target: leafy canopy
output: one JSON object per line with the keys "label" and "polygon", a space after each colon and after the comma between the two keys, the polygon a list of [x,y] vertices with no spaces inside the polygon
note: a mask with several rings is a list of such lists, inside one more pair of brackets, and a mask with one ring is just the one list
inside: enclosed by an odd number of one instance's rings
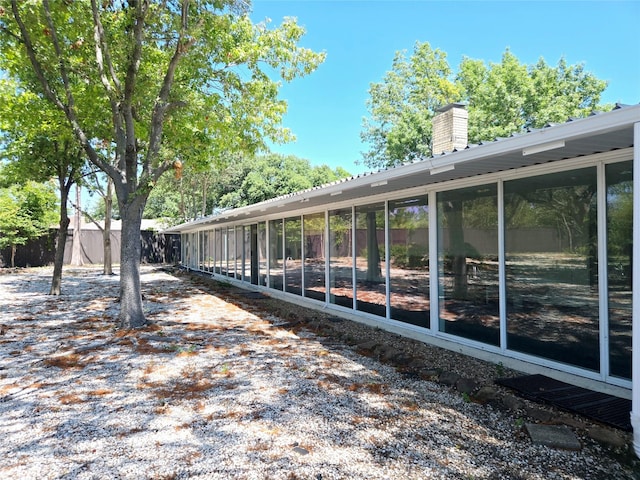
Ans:
{"label": "leafy canopy", "polygon": [[[146,218],[167,218],[172,223],[179,223],[198,216],[210,214],[212,211],[224,208],[237,208],[298,191],[315,187],[351,176],[348,172],[340,167],[333,170],[328,165],[312,166],[308,160],[289,155],[267,154],[258,156],[238,155],[213,169],[198,171],[186,167],[180,180],[170,176],[163,177],[151,194],[144,213]],[[210,188],[204,189],[205,184]]]}
{"label": "leafy canopy", "polygon": [[431,155],[432,135],[431,122],[437,108],[453,102],[467,103],[469,113],[469,143],[475,143],[507,136],[531,128],[539,128],[548,123],[564,122],[570,117],[584,117],[594,110],[610,108],[599,105],[600,97],[607,84],[585,70],[583,64],[569,65],[562,57],[554,68],[541,59],[534,65],[521,64],[514,54],[506,49],[499,64],[464,58],[455,73],[451,70],[444,52],[433,48],[426,42],[417,42],[412,55],[408,59],[405,52],[397,52],[390,69],[381,82],[370,84],[368,104],[369,117],[364,119],[360,138],[370,146],[363,154],[363,163],[373,168],[393,166]]}
{"label": "leafy canopy", "polygon": [[13,247],[26,244],[30,240],[38,237],[47,232],[49,227],[57,220],[55,207],[57,202],[55,193],[51,185],[29,181],[22,185],[14,185],[4,188],[0,188],[0,248]]}

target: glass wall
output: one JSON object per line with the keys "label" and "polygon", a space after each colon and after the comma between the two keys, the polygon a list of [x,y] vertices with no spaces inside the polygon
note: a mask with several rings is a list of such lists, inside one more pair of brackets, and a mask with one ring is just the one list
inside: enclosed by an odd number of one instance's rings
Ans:
{"label": "glass wall", "polygon": [[242,226],[236,226],[235,231],[236,240],[235,241],[235,252],[234,256],[235,270],[235,278],[242,279],[243,271],[243,259],[244,230]]}
{"label": "glass wall", "polygon": [[[504,300],[500,302],[499,276],[498,182],[437,192],[431,205],[427,194],[322,212],[242,226],[217,228],[183,235],[182,250],[186,266],[216,273],[348,308],[422,327],[430,329],[430,254],[437,256],[438,332],[498,347],[505,337],[507,349],[626,380],[631,380],[632,318],[632,281],[633,161],[626,161],[565,171],[504,181]],[[429,245],[429,208],[436,208],[437,245]],[[607,320],[601,327],[606,330],[608,361],[601,365],[600,314]],[[598,229],[597,199],[606,200],[600,213],[607,223]],[[607,239],[607,248],[598,249],[598,235]],[[598,264],[607,277],[599,285]],[[600,293],[607,289],[607,303],[600,304]],[[501,333],[501,312],[507,329]],[[598,172],[605,174],[598,183]]]}
{"label": "glass wall", "polygon": [[390,296],[391,318],[423,327],[429,327],[429,261],[428,198],[426,195],[389,202],[390,281]]}
{"label": "glass wall", "polygon": [[358,310],[381,316],[386,316],[386,278],[385,245],[385,213],[384,202],[370,205],[356,207],[356,288],[356,306]]}
{"label": "glass wall", "polygon": [[227,258],[227,276],[235,278],[236,274],[236,227],[229,227],[228,230],[227,243],[228,241]]}
{"label": "glass wall", "polygon": [[610,375],[630,380],[632,373],[632,257],[633,200],[632,161],[606,165],[607,231],[609,341]]}
{"label": "glass wall", "polygon": [[352,211],[350,207],[343,209],[329,211],[329,238],[330,280],[329,291],[330,295],[329,299],[330,303],[350,308],[353,308],[353,263],[352,250],[353,246],[352,237]]}
{"label": "glass wall", "polygon": [[246,282],[251,282],[251,226],[244,226],[243,229],[242,269],[242,280]]}
{"label": "glass wall", "polygon": [[210,260],[211,256],[209,248],[210,241],[209,240],[209,231],[204,231],[203,234],[202,252],[203,262],[202,269],[205,271],[209,271]]}
{"label": "glass wall", "polygon": [[505,182],[505,232],[507,311],[507,348],[596,371],[599,371],[599,319],[597,261],[596,167],[538,176]]}
{"label": "glass wall", "polygon": [[268,221],[269,229],[269,287],[278,290],[283,290],[284,280],[284,264],[283,255],[284,251],[283,246],[283,220],[280,219],[276,220]]}
{"label": "glass wall", "polygon": [[437,193],[438,224],[439,318],[439,329],[444,332],[492,345],[499,345],[500,337],[499,296],[497,184],[490,184]]}
{"label": "glass wall", "polygon": [[223,227],[220,231],[221,235],[220,244],[221,242],[221,253],[219,258],[220,266],[220,275],[227,275],[228,269],[228,231],[227,227]]}
{"label": "glass wall", "polygon": [[258,225],[257,241],[259,272],[258,284],[263,286],[267,286],[267,245],[266,222],[260,222]]}
{"label": "glass wall", "polygon": [[291,293],[302,295],[302,240],[301,221],[300,217],[285,218],[285,291]]}
{"label": "glass wall", "polygon": [[214,271],[215,261],[215,229],[214,231],[213,229],[209,231],[209,250],[210,254],[209,261],[209,271],[212,272]]}
{"label": "glass wall", "polygon": [[326,225],[324,212],[315,214],[303,216],[304,244],[304,277],[305,297],[312,298],[318,300],[325,301],[325,227]]}

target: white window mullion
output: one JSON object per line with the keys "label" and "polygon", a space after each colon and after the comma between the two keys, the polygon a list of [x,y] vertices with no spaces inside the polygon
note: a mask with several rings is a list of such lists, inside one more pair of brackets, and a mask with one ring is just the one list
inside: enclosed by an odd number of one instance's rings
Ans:
{"label": "white window mullion", "polygon": [[352,309],[356,311],[357,303],[357,293],[356,289],[357,279],[356,256],[357,231],[356,228],[356,207],[352,205],[351,209],[352,227],[351,225],[352,247]]}
{"label": "white window mullion", "polygon": [[266,219],[265,224],[265,245],[266,261],[265,284],[266,287],[271,288],[270,275],[271,256],[270,251],[271,251],[270,240],[270,221]]}
{"label": "white window mullion", "polygon": [[499,283],[499,309],[500,337],[499,342],[501,350],[505,351],[507,348],[507,313],[506,290],[506,261],[505,254],[506,250],[505,245],[505,229],[506,227],[504,213],[504,182],[500,180],[497,184],[498,218],[498,261],[499,269],[498,273]]}
{"label": "white window mullion", "polygon": [[390,287],[391,280],[390,275],[390,243],[389,220],[389,201],[384,201],[384,227],[385,263],[385,287],[386,309],[386,318],[390,320],[391,314]]}
{"label": "white window mullion", "polygon": [[306,268],[305,261],[305,237],[304,220],[304,216],[302,215],[300,216],[301,220],[300,230],[301,236],[300,246],[301,258],[301,296],[305,297],[305,272]]}
{"label": "white window mullion", "polygon": [[330,300],[330,273],[331,275],[330,266],[330,249],[331,247],[329,234],[330,236],[329,220],[330,218],[328,210],[325,210],[324,246],[325,268],[325,305],[329,306]]}
{"label": "white window mullion", "polygon": [[438,333],[439,315],[439,277],[438,254],[438,225],[436,195],[436,191],[431,191],[428,198],[429,210],[429,276],[430,316],[430,329],[433,334]]}
{"label": "white window mullion", "polygon": [[602,163],[597,166],[597,238],[598,246],[597,250],[598,260],[598,281],[599,303],[599,317],[600,371],[603,380],[608,377],[610,373],[609,356],[609,336],[608,303],[607,242],[607,233],[606,229],[607,219],[606,208],[607,210],[606,185],[605,167]]}

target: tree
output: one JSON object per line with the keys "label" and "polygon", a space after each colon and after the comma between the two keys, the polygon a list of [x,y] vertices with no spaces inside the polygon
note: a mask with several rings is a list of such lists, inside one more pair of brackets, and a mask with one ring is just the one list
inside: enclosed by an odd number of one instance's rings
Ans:
{"label": "tree", "polygon": [[431,155],[431,121],[437,108],[452,102],[467,102],[469,114],[469,143],[476,143],[510,135],[531,128],[540,128],[549,123],[565,122],[569,117],[582,117],[597,109],[607,109],[607,106],[599,106],[600,96],[607,84],[585,70],[583,65],[569,65],[562,57],[554,68],[541,59],[534,65],[523,65],[507,48],[500,62],[487,65],[483,61],[463,58],[455,75],[450,68],[444,52],[432,49],[428,43],[417,43],[409,59],[401,52],[396,53],[391,69],[380,83],[371,83],[367,105],[370,116],[364,120],[361,139],[369,144],[369,150],[363,153],[363,162],[373,168],[393,166]]}
{"label": "tree", "polygon": [[62,273],[68,225],[68,198],[71,187],[79,181],[86,158],[78,142],[69,131],[65,129],[65,120],[63,115],[40,97],[30,92],[19,89],[15,83],[3,78],[0,82],[0,132],[2,132],[2,142],[0,146],[0,157],[7,162],[4,171],[5,186],[15,183],[23,184],[28,180],[43,182],[53,178],[57,180],[59,196],[59,221],[54,258],[54,267],[50,291],[51,295],[61,295]]}
{"label": "tree", "polygon": [[38,237],[47,232],[50,224],[56,219],[55,211],[56,197],[50,185],[41,184],[29,180],[24,186],[14,185],[10,187],[0,189],[0,248],[11,247],[11,266],[15,267],[15,255],[17,246],[26,244],[30,240]]}
{"label": "tree", "polygon": [[374,168],[396,165],[431,154],[431,121],[436,108],[460,99],[461,93],[459,88],[450,78],[452,72],[446,59],[446,53],[438,49],[433,50],[427,42],[417,42],[412,56],[408,60],[404,52],[397,52],[393,60],[391,71],[387,72],[382,82],[370,84],[369,97],[366,104],[371,117],[363,119],[363,129],[360,136],[370,147],[369,151],[363,153],[364,164]]}
{"label": "tree", "polygon": [[549,66],[542,58],[534,65],[523,65],[508,49],[502,56],[501,63],[485,66],[483,62],[466,58],[461,62],[457,79],[463,93],[463,100],[469,103],[469,142],[476,143],[510,135],[528,129],[543,128],[546,124],[564,122],[569,118],[586,116],[598,108],[608,109],[608,106],[599,106],[600,96],[608,84],[585,71],[582,64],[568,66],[564,58],[560,59],[556,67]]}
{"label": "tree", "polygon": [[237,208],[335,181],[351,175],[341,167],[332,170],[328,165],[312,166],[309,161],[291,155],[267,154],[258,156],[246,155],[237,155],[233,161],[226,161],[217,167],[206,170],[197,171],[189,167],[185,168],[181,179],[165,175],[151,194],[145,210],[145,218],[164,218],[171,217],[180,222],[209,214],[217,209],[226,208]]}
{"label": "tree", "polygon": [[217,206],[224,208],[235,208],[261,202],[276,197],[315,187],[343,178],[351,175],[342,168],[332,169],[326,165],[312,167],[308,160],[299,158],[292,155],[269,154],[264,156],[254,157],[244,157],[232,163],[220,173],[221,180],[217,185]]}
{"label": "tree", "polygon": [[[289,132],[279,126],[287,104],[277,98],[278,84],[267,73],[275,70],[285,82],[310,73],[322,62],[324,56],[296,45],[305,31],[292,19],[286,19],[280,27],[269,30],[266,24],[253,25],[243,8],[247,3],[219,0],[153,1],[149,0],[70,2],[56,2],[53,8],[48,0],[36,3],[0,0],[1,67],[20,82],[21,87],[42,95],[65,114],[69,126],[82,146],[89,160],[112,179],[122,220],[119,319],[122,328],[136,328],[146,324],[142,303],[139,266],[141,253],[140,228],[142,214],[149,194],[162,174],[179,162],[205,163],[227,151],[254,151],[263,147],[265,136],[279,142],[290,139]],[[114,147],[113,163],[100,147],[105,139]]]}

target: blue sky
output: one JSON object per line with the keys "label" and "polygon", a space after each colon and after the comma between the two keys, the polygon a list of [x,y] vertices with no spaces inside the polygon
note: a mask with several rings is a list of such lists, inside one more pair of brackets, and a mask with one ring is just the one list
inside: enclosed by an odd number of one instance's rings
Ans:
{"label": "blue sky", "polygon": [[489,62],[498,62],[507,47],[522,63],[533,64],[542,56],[552,66],[563,56],[569,64],[584,63],[587,70],[610,83],[603,96],[603,102],[640,103],[640,0],[616,1],[505,1],[501,2],[333,0],[253,0],[252,16],[254,23],[270,18],[275,26],[286,16],[294,17],[308,30],[300,45],[328,54],[326,60],[312,75],[281,86],[281,98],[288,100],[289,108],[284,123],[298,137],[295,143],[271,146],[273,151],[295,155],[310,160],[313,165],[327,164],[334,168],[340,165],[354,175],[369,170],[363,164],[356,165],[366,147],[360,140],[362,118],[367,116],[366,103],[370,83],[379,82],[390,68],[396,50],[405,50],[410,54],[416,41],[427,42],[446,53],[450,66],[455,70],[464,56]]}

